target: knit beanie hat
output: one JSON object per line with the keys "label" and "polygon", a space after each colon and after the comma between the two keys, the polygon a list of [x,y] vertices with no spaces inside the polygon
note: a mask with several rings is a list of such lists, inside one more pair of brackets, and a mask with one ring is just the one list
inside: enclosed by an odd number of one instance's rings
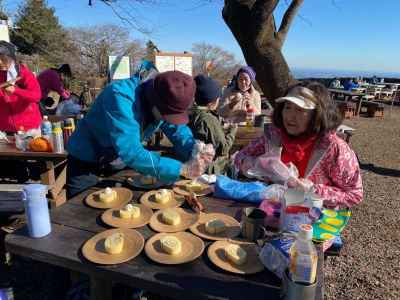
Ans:
{"label": "knit beanie hat", "polygon": [[201,75],[197,75],[194,79],[196,83],[196,87],[195,100],[196,104],[201,106],[205,106],[211,102],[215,101],[221,94],[221,90],[217,82],[210,77],[200,74]]}
{"label": "knit beanie hat", "polygon": [[250,78],[252,82],[255,81],[256,75],[256,73],[252,67],[248,66],[244,66],[242,67],[238,70],[236,78],[238,78],[239,74],[242,73],[246,73]]}
{"label": "knit beanie hat", "polygon": [[194,100],[196,85],[192,77],[180,71],[168,71],[158,74],[154,79],[146,85],[146,94],[149,100],[159,111],[161,115],[161,118],[169,123],[177,125],[182,124],[186,124],[189,122],[188,111],[192,105]]}

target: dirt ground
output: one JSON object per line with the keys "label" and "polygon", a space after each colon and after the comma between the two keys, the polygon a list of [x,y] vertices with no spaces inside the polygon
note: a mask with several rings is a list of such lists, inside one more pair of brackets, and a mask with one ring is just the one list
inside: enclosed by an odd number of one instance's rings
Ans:
{"label": "dirt ground", "polygon": [[343,235],[345,245],[339,257],[331,257],[326,261],[325,270],[326,287],[325,292],[326,299],[400,299],[400,231],[398,230],[400,207],[400,108],[395,107],[390,115],[390,109],[386,109],[384,119],[370,118],[354,118],[344,123],[356,129],[350,143],[359,157],[362,173],[364,192],[363,202],[353,209],[353,216]]}
{"label": "dirt ground", "polygon": [[[386,109],[384,119],[360,117],[347,120],[346,124],[356,129],[350,143],[359,158],[362,171],[364,190],[364,198],[362,203],[354,208],[352,218],[343,235],[345,244],[339,257],[329,257],[325,263],[325,299],[400,299],[400,231],[398,230],[400,207],[400,107],[396,107],[391,113]],[[8,267],[0,266],[0,282],[12,278],[15,289],[15,299],[33,300],[58,299],[65,289],[62,283],[67,283],[65,273],[45,265],[29,261],[17,261],[11,271]]]}

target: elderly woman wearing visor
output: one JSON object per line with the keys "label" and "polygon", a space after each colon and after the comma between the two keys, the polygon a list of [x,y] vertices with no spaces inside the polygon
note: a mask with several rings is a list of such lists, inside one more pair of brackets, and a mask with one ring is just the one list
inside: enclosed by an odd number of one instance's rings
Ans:
{"label": "elderly woman wearing visor", "polygon": [[324,207],[341,208],[351,207],[361,201],[363,196],[363,189],[359,165],[355,154],[344,140],[336,135],[336,130],[342,120],[337,111],[335,105],[331,99],[327,90],[323,85],[315,82],[305,82],[290,89],[286,96],[276,100],[276,105],[273,116],[273,125],[269,127],[264,136],[252,142],[235,156],[235,166],[242,174],[246,175],[249,168],[253,167],[256,157],[270,153],[278,153],[282,162],[286,164],[292,163],[297,167],[300,179],[297,184],[318,194],[324,201]]}

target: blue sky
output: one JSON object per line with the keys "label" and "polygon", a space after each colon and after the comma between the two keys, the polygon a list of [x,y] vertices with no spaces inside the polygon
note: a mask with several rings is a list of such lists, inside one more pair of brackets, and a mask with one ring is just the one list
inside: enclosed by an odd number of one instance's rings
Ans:
{"label": "blue sky", "polygon": [[[335,0],[305,0],[299,15],[295,20],[284,47],[284,54],[291,68],[303,68],[400,72],[400,41],[399,37],[400,20],[398,16],[400,9],[400,0]],[[158,5],[143,5],[134,9],[128,0],[119,0],[120,5],[128,12],[137,16],[147,28],[154,29],[150,36],[162,51],[176,51],[191,50],[192,44],[198,42],[205,42],[219,46],[234,53],[238,59],[243,59],[240,48],[222,19],[221,12],[223,0],[216,0],[210,4],[201,5],[202,0],[154,0]],[[87,26],[96,24],[111,23],[124,25],[111,9],[98,0],[93,0],[94,6],[88,7],[88,0],[48,0],[48,4],[54,7],[61,23],[66,26]],[[9,11],[15,11],[18,5],[23,0],[5,0],[6,6]],[[277,23],[286,8],[285,1],[282,0],[276,12]],[[150,38],[131,29],[131,37],[146,40]]]}

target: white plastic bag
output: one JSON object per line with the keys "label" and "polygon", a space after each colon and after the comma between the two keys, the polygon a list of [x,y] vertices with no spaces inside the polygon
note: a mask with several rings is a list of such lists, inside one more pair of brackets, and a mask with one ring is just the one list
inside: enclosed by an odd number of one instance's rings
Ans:
{"label": "white plastic bag", "polygon": [[297,168],[291,163],[287,166],[282,162],[279,156],[264,155],[257,157],[254,163],[254,166],[247,171],[247,175],[263,180],[266,180],[276,184],[281,184],[285,185],[290,179],[292,181],[297,179],[299,175]]}

